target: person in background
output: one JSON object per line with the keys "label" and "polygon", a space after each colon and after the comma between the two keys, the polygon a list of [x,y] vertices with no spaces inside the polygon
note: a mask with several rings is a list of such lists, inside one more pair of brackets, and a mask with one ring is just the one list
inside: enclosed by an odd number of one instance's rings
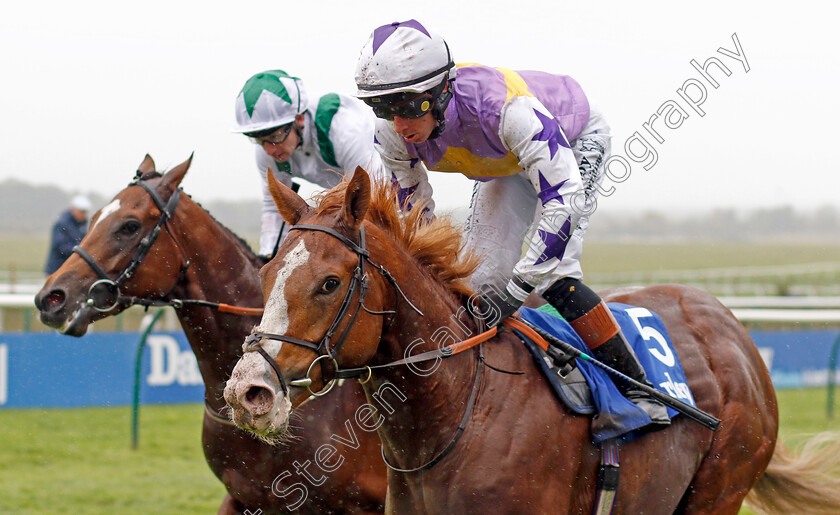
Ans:
{"label": "person in background", "polygon": [[85,195],[78,195],[72,198],[69,209],[62,213],[52,227],[50,248],[45,270],[47,275],[54,273],[72,253],[73,248],[80,243],[87,231],[88,215],[92,208],[90,200]]}
{"label": "person in background", "polygon": [[[533,290],[551,304],[570,324],[597,359],[647,385],[646,374],[602,298],[582,282],[581,256],[583,235],[596,205],[597,190],[610,149],[610,128],[600,111],[592,105],[579,84],[572,77],[536,71],[517,71],[474,64],[455,65],[445,40],[415,20],[386,24],[374,30],[362,48],[356,70],[357,96],[372,108],[376,116],[376,148],[382,155],[383,166],[397,184],[408,208],[421,202],[433,214],[434,204],[426,170],[460,173],[476,181],[465,231],[466,245],[484,257],[472,279],[484,303],[496,307],[495,324],[513,314]],[[665,428],[670,422],[664,406],[656,399],[624,382],[616,382],[623,394],[651,417],[651,430]]]}
{"label": "person in background", "polygon": [[235,105],[236,124],[232,131],[246,135],[255,145],[256,166],[261,176],[263,199],[259,255],[265,260],[273,256],[287,229],[268,191],[267,170],[271,171],[278,180],[296,191],[298,184],[292,182],[292,178],[301,178],[324,188],[331,188],[337,185],[345,175],[352,175],[357,167],[361,166],[375,178],[381,176],[381,159],[374,147],[374,116],[369,108],[353,97],[335,93],[309,96],[301,80],[281,70],[270,70],[256,74],[247,80],[237,97]]}

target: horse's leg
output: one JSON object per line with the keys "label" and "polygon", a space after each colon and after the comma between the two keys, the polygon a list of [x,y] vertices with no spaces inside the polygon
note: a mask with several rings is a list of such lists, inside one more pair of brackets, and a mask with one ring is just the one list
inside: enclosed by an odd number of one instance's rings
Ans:
{"label": "horse's leg", "polygon": [[[719,377],[728,379],[728,383],[721,378],[724,409],[720,415],[722,422],[681,504],[684,513],[737,513],[746,495],[759,479],[773,456],[778,425],[775,399],[767,371],[758,363],[759,358],[751,341],[743,339],[730,347],[747,349],[742,356],[730,355],[726,364],[721,357],[723,349],[711,354],[711,370],[716,370]],[[743,366],[744,371],[736,374],[730,369]]]}
{"label": "horse's leg", "polygon": [[727,427],[722,425],[715,436],[715,441],[703,460],[681,502],[678,512],[686,514],[727,513],[737,514],[747,494],[757,481],[772,456],[775,441],[755,434],[747,436],[742,428],[740,433],[734,428],[750,426],[735,422]]}

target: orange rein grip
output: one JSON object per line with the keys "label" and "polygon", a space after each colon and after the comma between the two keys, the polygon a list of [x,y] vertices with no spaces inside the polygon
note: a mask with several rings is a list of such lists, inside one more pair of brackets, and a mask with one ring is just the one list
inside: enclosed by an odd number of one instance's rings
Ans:
{"label": "orange rein grip", "polygon": [[508,318],[503,323],[519,331],[529,338],[540,347],[543,351],[547,351],[549,345],[547,341],[530,327],[521,321],[514,318]]}
{"label": "orange rein grip", "polygon": [[467,350],[496,336],[498,330],[496,326],[486,331],[475,336],[448,346],[445,348],[451,349],[451,354],[453,355]]}
{"label": "orange rein grip", "polygon": [[264,312],[264,308],[244,308],[230,305],[226,304],[219,304],[217,309],[221,312],[231,313],[233,314],[244,315],[261,316]]}
{"label": "orange rein grip", "polygon": [[569,323],[574,331],[578,334],[585,343],[589,349],[595,349],[620,332],[619,327],[604,301],[601,302],[585,314]]}

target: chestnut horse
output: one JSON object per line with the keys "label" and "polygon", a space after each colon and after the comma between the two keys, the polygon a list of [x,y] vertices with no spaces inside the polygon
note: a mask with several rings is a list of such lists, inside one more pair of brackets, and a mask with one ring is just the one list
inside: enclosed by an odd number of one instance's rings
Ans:
{"label": "chestnut horse", "polygon": [[[353,178],[321,197],[316,209],[275,180],[269,186],[284,220],[296,225],[272,261],[261,271],[267,312],[246,343],[245,351],[224,391],[237,425],[269,437],[282,437],[292,412],[333,378],[362,374],[368,399],[364,416],[368,428],[376,428],[383,443],[383,456],[389,466],[387,513],[591,513],[596,500],[599,451],[590,441],[590,418],[575,414],[556,400],[530,355],[512,331],[502,330],[493,340],[438,361],[410,362],[422,352],[439,353],[439,346],[478,332],[463,306],[472,292],[465,282],[475,265],[475,257],[461,251],[460,231],[443,219],[422,225],[418,208],[403,216],[395,208],[394,194],[387,186],[371,189],[367,174],[358,168]],[[621,476],[615,504],[615,513],[737,513],[748,492],[755,487],[756,502],[792,513],[839,512],[840,494],[815,465],[779,452],[777,404],[768,373],[746,330],[718,300],[699,290],[677,285],[607,292],[607,300],[645,307],[660,314],[670,334],[699,408],[723,420],[715,433],[680,415],[669,428],[621,445]],[[829,466],[840,457],[835,437],[822,453]],[[274,372],[266,385],[263,359],[270,359]],[[346,334],[340,343],[325,342],[324,334]],[[502,374],[499,369],[525,372],[521,375]]]}
{"label": "chestnut horse", "polygon": [[[204,379],[206,407],[203,424],[203,449],[209,466],[229,491],[218,512],[225,513],[263,512],[287,513],[290,506],[300,513],[375,513],[383,510],[386,485],[385,465],[381,463],[379,442],[375,435],[359,432],[357,449],[343,452],[343,465],[326,475],[308,466],[319,447],[329,441],[334,429],[330,424],[353,419],[356,408],[365,400],[361,389],[354,380],[337,389],[333,396],[307,405],[293,423],[294,446],[271,446],[237,428],[219,413],[226,409],[222,397],[224,383],[241,354],[241,341],[259,319],[260,309],[252,309],[249,316],[236,313],[236,306],[262,308],[262,297],[258,275],[260,262],[247,245],[179,189],[192,158],[163,175],[154,171],[156,165],[148,155],[139,168],[137,178],[92,218],[91,228],[78,249],[46,283],[36,298],[42,321],[68,335],[82,336],[93,321],[117,314],[132,303],[174,306]],[[233,306],[216,309],[218,301]],[[297,507],[306,491],[306,500]]]}

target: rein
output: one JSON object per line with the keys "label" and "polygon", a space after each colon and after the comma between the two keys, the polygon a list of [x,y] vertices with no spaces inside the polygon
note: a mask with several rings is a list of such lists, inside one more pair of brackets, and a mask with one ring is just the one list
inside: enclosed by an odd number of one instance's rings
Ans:
{"label": "rein", "polygon": [[227,304],[201,300],[189,299],[155,300],[131,296],[124,296],[120,295],[121,302],[131,305],[138,305],[146,307],[172,307],[177,310],[187,305],[196,305],[213,308],[221,312],[245,316],[261,316],[264,312],[264,308],[246,308]]}

